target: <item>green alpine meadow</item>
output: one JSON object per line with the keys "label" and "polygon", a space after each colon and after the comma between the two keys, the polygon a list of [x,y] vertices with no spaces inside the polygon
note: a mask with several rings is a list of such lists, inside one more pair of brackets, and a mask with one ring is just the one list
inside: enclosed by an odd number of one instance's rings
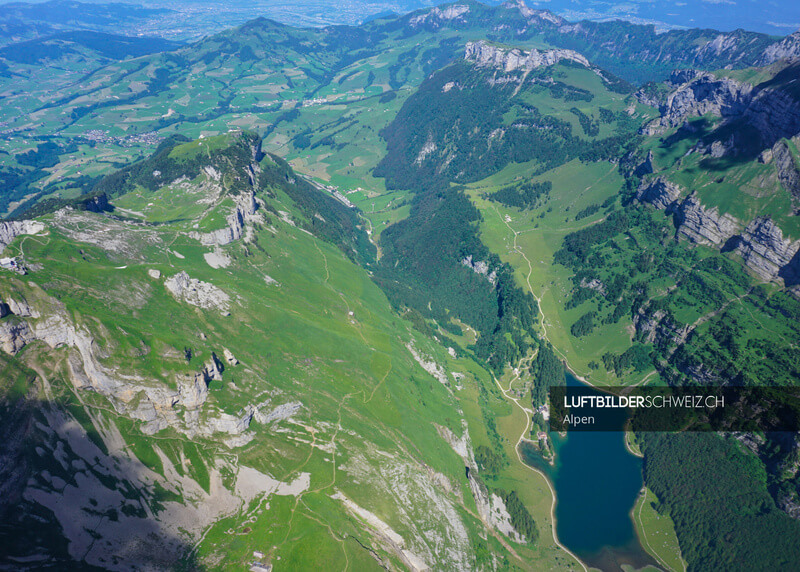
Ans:
{"label": "green alpine meadow", "polygon": [[[153,2],[146,5],[53,1],[0,7],[0,571],[532,571],[619,572],[793,571],[800,565],[800,30],[733,2],[686,8],[682,3],[560,2],[349,3],[309,0],[298,4]],[[774,408],[733,400],[672,430],[591,431],[592,413],[573,411],[582,428],[550,429],[563,407],[549,398],[555,385],[597,396],[658,388],[683,392],[763,388]],[[726,416],[753,420],[734,432],[717,421]],[[796,17],[790,2],[779,0],[774,18]]]}

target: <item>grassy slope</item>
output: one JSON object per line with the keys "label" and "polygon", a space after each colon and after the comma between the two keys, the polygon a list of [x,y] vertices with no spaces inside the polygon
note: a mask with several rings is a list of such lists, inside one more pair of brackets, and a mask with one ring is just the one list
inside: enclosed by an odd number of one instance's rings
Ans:
{"label": "grassy slope", "polygon": [[[47,236],[19,238],[6,254],[23,254],[28,263],[44,267],[19,280],[2,275],[2,293],[23,293],[32,304],[44,299],[44,291],[64,304],[74,321],[90,329],[106,353],[104,365],[171,386],[173,374],[195,372],[210,355],[226,346],[242,363],[224,372],[222,382],[212,382],[208,405],[232,413],[271,394],[276,404],[298,398],[305,406],[296,423],[267,427],[252,424],[257,438],[235,454],[239,461],[288,482],[303,471],[311,473],[311,489],[300,497],[271,497],[267,505],[253,506],[212,526],[199,548],[199,557],[214,560],[224,553],[226,568],[239,569],[257,549],[286,565],[305,568],[323,563],[367,569],[377,564],[362,546],[371,544],[368,536],[330,496],[338,490],[385,521],[408,540],[416,529],[439,530],[424,497],[412,500],[393,489],[405,483],[403,476],[380,476],[387,461],[374,451],[386,451],[400,466],[419,467],[419,462],[447,476],[456,491],[449,496],[467,526],[473,544],[509,559],[509,567],[549,567],[567,558],[554,546],[549,530],[550,497],[546,483],[518,464],[509,465],[498,485],[519,490],[540,527],[540,543],[534,548],[515,546],[525,565],[507,553],[491,534],[486,540],[464,474],[463,463],[437,434],[434,422],[460,434],[462,408],[476,444],[487,441],[483,409],[498,420],[508,456],[513,458],[513,443],[525,427],[520,415],[501,400],[488,373],[467,358],[454,359],[399,318],[365,272],[346,259],[338,249],[270,215],[250,245],[238,242],[222,248],[233,261],[227,269],[212,269],[202,258],[207,249],[180,233],[187,221],[168,222],[151,230],[159,245],[123,224],[120,231],[134,254],[119,255],[82,243],[53,228]],[[38,345],[22,355],[46,370],[60,399],[91,432],[93,426],[81,409],[116,423],[137,456],[155,471],[163,471],[150,438],[142,437],[136,425],[109,412],[102,397],[71,391],[63,380],[64,350],[44,354]],[[167,277],[180,270],[224,288],[235,300],[229,318],[179,303],[146,274],[148,269],[158,269]],[[208,468],[216,457],[231,455],[214,439],[187,441],[169,429],[158,436],[158,445],[179,468],[182,455],[192,460],[188,474],[208,487]],[[453,394],[417,366],[403,345],[409,341],[452,371],[464,371],[463,389]],[[149,210],[140,190],[119,199],[152,220],[167,220],[161,204]],[[287,197],[278,191],[273,199],[262,195],[273,208],[303,218]],[[86,213],[83,225],[102,225],[105,216]],[[194,355],[189,365],[180,358],[183,347],[191,347]],[[362,461],[373,467],[364,475],[351,472]],[[153,198],[180,197],[167,188]],[[173,208],[191,217],[179,200]],[[265,275],[279,283],[267,286]]]}

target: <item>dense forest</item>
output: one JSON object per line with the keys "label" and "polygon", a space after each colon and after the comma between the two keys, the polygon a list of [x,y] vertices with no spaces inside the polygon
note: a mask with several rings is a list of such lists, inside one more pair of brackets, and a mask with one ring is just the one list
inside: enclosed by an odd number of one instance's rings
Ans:
{"label": "dense forest", "polygon": [[723,437],[714,433],[642,433],[638,435],[644,456],[644,481],[659,499],[658,509],[667,511],[674,521],[683,556],[688,563],[690,571],[711,570],[752,570],[755,562],[762,570],[792,570],[800,559],[800,523],[779,509],[767,489],[767,473],[758,458],[733,436]]}
{"label": "dense forest", "polygon": [[[476,329],[481,334],[473,348],[476,356],[497,371],[522,356],[536,343],[533,327],[538,310],[534,299],[515,284],[512,269],[504,264],[481,243],[475,225],[480,219],[480,214],[459,188],[417,189],[409,217],[387,228],[380,237],[383,253],[374,278],[396,306],[412,308],[444,326],[454,317]],[[495,276],[480,274],[463,263],[467,257],[487,263]]]}
{"label": "dense forest", "polygon": [[[389,188],[403,188],[409,180],[469,182],[488,176],[512,162],[538,161],[541,172],[577,158],[587,161],[617,158],[636,141],[634,121],[619,121],[613,136],[588,139],[573,135],[571,123],[550,115],[543,114],[523,97],[529,89],[535,93],[546,88],[533,83],[529,77],[525,89],[517,93],[515,82],[493,83],[486,78],[492,71],[481,70],[464,61],[459,61],[435,73],[422,83],[418,91],[409,97],[395,119],[380,133],[387,140],[387,153],[375,169],[375,175],[385,177]],[[582,116],[593,138],[599,132],[595,121],[579,112],[579,120]],[[566,101],[574,101],[573,91],[563,88],[556,94]],[[538,72],[550,80],[551,69]]]}

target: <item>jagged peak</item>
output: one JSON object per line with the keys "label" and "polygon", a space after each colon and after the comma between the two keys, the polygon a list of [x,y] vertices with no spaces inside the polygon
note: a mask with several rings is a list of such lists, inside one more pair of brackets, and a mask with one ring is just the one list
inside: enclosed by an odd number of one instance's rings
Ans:
{"label": "jagged peak", "polygon": [[573,61],[590,69],[591,65],[585,57],[575,51],[563,49],[541,50],[534,49],[527,51],[516,48],[505,48],[492,45],[482,40],[477,42],[467,42],[465,49],[465,59],[472,62],[481,67],[491,67],[500,68],[507,72],[522,69],[528,71],[535,68],[552,66],[563,60]]}
{"label": "jagged peak", "polygon": [[523,0],[509,0],[500,5],[504,8],[510,10],[514,9],[518,10],[521,15],[527,19],[537,19],[547,21],[555,25],[560,26],[566,24],[567,21],[548,10],[531,9]]}
{"label": "jagged peak", "polygon": [[767,65],[783,59],[790,60],[800,59],[800,28],[795,32],[787,36],[781,40],[772,44],[765,49],[762,56],[757,63],[759,65]]}
{"label": "jagged peak", "polygon": [[474,0],[464,0],[466,1],[452,3],[434,7],[416,14],[410,18],[409,23],[413,26],[435,23],[446,21],[461,20],[465,15],[469,13],[471,8],[475,6]]}

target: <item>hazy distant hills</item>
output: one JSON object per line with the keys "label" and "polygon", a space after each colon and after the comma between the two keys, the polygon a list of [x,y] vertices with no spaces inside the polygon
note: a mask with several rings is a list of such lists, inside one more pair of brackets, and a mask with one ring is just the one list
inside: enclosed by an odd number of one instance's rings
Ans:
{"label": "hazy distant hills", "polygon": [[730,31],[740,28],[778,35],[783,35],[800,27],[800,5],[794,2],[760,2],[753,0],[729,1],[721,0],[688,1],[672,0],[653,2],[638,0],[631,2],[618,2],[607,0],[552,0],[545,2],[530,2],[531,6],[546,8],[571,20],[605,20],[622,19],[638,23],[651,23],[662,29],[674,28],[709,28]]}
{"label": "hazy distant hills", "polygon": [[67,30],[89,30],[119,33],[120,30],[136,24],[140,24],[146,20],[172,13],[172,11],[164,8],[145,8],[141,6],[128,4],[94,4],[63,0],[52,0],[47,2],[35,4],[23,2],[17,2],[0,5],[0,43],[6,44]]}
{"label": "hazy distant hills", "polygon": [[172,50],[182,44],[159,38],[144,38],[130,37],[91,31],[59,32],[53,35],[14,44],[0,48],[0,58],[12,62],[30,65],[59,60],[66,57],[77,56],[83,51],[93,52],[99,59],[118,60]]}

